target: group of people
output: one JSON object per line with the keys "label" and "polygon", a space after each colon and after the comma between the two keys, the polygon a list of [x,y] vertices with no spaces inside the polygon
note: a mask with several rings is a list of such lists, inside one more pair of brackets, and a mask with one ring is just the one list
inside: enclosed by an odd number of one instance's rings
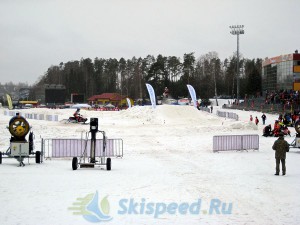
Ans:
{"label": "group of people", "polygon": [[[262,118],[263,124],[264,125],[265,125],[266,117],[266,116],[264,113],[261,118]],[[259,118],[258,120],[257,115],[254,120],[254,122],[257,126],[259,122]],[[251,114],[250,117],[250,122],[253,122],[253,118]]]}
{"label": "group of people", "polygon": [[271,125],[272,124],[270,124],[265,127],[264,126],[263,132],[263,136],[267,137],[270,136],[278,137],[281,132],[283,135],[287,135],[291,136],[290,132],[288,128],[285,124],[282,123],[277,120],[276,120],[274,125],[274,129],[273,130]]}
{"label": "group of people", "polygon": [[266,91],[265,99],[265,103],[268,104],[280,104],[278,103],[285,104],[291,104],[299,101],[299,93],[298,91],[290,90],[276,90],[278,91],[274,91],[270,92]]}
{"label": "group of people", "polygon": [[[269,136],[273,136],[278,137],[281,132],[283,135],[287,135],[291,136],[290,132],[288,128],[288,124],[290,124],[289,120],[285,118],[287,117],[282,117],[282,115],[279,115],[279,117],[277,121],[276,119],[273,128],[273,130],[271,124],[268,125],[264,127],[263,132],[263,136],[267,137]],[[284,118],[286,119],[283,119]]]}

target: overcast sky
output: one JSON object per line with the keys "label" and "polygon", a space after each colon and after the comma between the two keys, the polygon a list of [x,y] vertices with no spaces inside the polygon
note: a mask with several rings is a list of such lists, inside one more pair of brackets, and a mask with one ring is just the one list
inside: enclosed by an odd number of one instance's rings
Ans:
{"label": "overcast sky", "polygon": [[194,52],[196,58],[211,51],[216,51],[222,60],[231,56],[236,50],[236,37],[230,34],[230,25],[243,24],[246,33],[240,36],[240,51],[244,58],[260,58],[271,57],[291,53],[300,48],[300,0],[294,0],[18,0],[0,0],[0,83],[13,82],[27,82],[32,85],[38,78],[44,74],[51,65],[57,65],[61,62],[66,62],[83,58],[119,58],[145,57],[150,54],[155,56],[159,55],[183,57],[184,53]]}

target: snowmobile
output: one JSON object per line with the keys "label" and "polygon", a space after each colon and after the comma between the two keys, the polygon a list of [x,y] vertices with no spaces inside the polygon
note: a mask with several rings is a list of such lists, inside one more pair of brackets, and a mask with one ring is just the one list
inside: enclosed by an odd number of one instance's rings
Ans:
{"label": "snowmobile", "polygon": [[78,118],[74,117],[75,116],[69,117],[68,122],[71,123],[86,123],[87,120],[89,120],[81,115],[78,115]]}

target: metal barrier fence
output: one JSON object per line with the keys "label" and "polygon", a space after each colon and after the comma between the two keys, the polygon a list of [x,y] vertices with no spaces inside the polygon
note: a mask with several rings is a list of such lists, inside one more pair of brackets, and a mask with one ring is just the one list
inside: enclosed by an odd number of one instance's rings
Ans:
{"label": "metal barrier fence", "polygon": [[251,150],[249,149],[258,150],[259,148],[259,135],[227,135],[221,136],[213,136],[213,152],[223,151],[236,150]]}
{"label": "metal barrier fence", "polygon": [[[52,158],[77,157],[83,156],[84,152],[86,157],[90,157],[91,140],[79,139],[42,139],[42,148],[45,153],[45,159]],[[105,151],[103,151],[103,139],[97,139],[96,142],[95,157],[118,157],[123,158],[123,139],[106,139]]]}
{"label": "metal barrier fence", "polygon": [[242,103],[238,105],[232,104],[225,104],[221,107],[224,108],[231,109],[235,109],[249,111],[255,111],[269,113],[276,114],[293,113],[294,110],[300,111],[300,105],[298,104],[293,104],[289,106],[281,104],[272,104],[256,103],[252,105]]}
{"label": "metal barrier fence", "polygon": [[46,115],[42,114],[28,113],[23,113],[19,111],[15,110],[4,110],[4,115],[9,116],[15,116],[17,112],[18,114],[19,112],[19,114],[27,119],[43,120],[52,121],[58,121],[58,115]]}
{"label": "metal barrier fence", "polygon": [[231,112],[224,112],[217,110],[216,115],[220,117],[223,117],[237,120],[238,122],[239,118],[238,114]]}

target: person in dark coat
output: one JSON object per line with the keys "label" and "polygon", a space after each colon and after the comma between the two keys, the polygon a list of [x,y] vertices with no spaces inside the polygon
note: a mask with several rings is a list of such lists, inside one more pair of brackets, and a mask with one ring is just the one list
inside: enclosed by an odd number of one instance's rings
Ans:
{"label": "person in dark coat", "polygon": [[268,137],[268,136],[272,136],[273,134],[271,124],[267,125],[263,130],[263,136]]}
{"label": "person in dark coat", "polygon": [[261,116],[263,124],[264,125],[265,125],[266,117],[266,116],[263,112],[263,115]]}
{"label": "person in dark coat", "polygon": [[276,167],[276,171],[275,175],[279,175],[280,169],[280,161],[282,165],[282,175],[284,176],[286,173],[286,167],[285,162],[286,156],[286,152],[289,152],[289,146],[288,142],[284,140],[284,135],[281,133],[279,133],[279,137],[274,143],[272,147],[275,151]]}

